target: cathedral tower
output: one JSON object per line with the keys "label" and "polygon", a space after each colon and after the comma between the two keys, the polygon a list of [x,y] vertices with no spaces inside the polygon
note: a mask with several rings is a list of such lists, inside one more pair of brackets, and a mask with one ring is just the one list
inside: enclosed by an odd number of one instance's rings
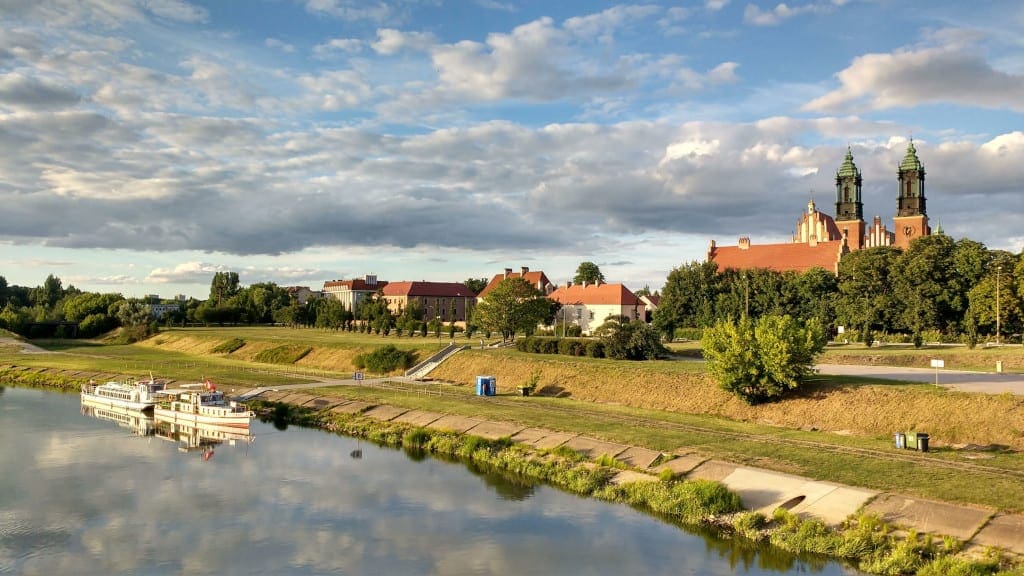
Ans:
{"label": "cathedral tower", "polygon": [[863,217],[863,207],[861,198],[862,184],[862,177],[861,172],[854,163],[851,149],[848,147],[844,162],[837,171],[835,179],[836,187],[836,224],[842,233],[847,239],[847,244],[850,250],[859,250],[864,247],[865,237],[865,223]]}
{"label": "cathedral tower", "polygon": [[925,181],[925,170],[917,156],[915,147],[911,138],[904,158],[899,166],[898,177],[899,184],[898,209],[894,221],[895,246],[904,249],[908,248],[912,240],[919,237],[930,235],[931,231],[928,222],[924,185]]}

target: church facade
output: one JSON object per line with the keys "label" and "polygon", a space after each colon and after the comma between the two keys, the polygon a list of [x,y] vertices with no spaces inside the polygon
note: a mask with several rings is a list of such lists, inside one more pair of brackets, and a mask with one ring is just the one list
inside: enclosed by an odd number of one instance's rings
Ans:
{"label": "church facade", "polygon": [[719,270],[763,268],[781,271],[794,271],[801,272],[818,266],[838,275],[839,260],[848,252],[879,246],[893,246],[905,250],[914,239],[931,234],[926,208],[925,187],[925,171],[911,140],[898,169],[897,211],[893,219],[893,230],[888,230],[880,217],[876,215],[869,227],[863,217],[862,188],[862,173],[855,163],[849,146],[843,162],[835,175],[836,197],[835,218],[818,210],[812,198],[799,220],[790,242],[773,244],[751,244],[749,237],[741,237],[737,246],[717,246],[714,240],[710,242],[706,260],[716,262]]}

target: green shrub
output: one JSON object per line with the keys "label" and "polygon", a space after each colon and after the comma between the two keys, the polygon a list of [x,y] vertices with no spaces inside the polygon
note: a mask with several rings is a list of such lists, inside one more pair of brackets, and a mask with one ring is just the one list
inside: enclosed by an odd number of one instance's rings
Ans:
{"label": "green shrub", "polygon": [[605,355],[604,349],[604,345],[601,341],[595,340],[591,340],[586,345],[586,356],[593,358],[603,358]]}
{"label": "green shrub", "polygon": [[212,353],[220,353],[229,354],[236,351],[244,346],[246,342],[242,339],[238,338],[232,338],[234,339],[226,340],[211,350]]}
{"label": "green shrub", "polygon": [[673,335],[674,339],[690,341],[697,341],[701,340],[703,333],[703,328],[675,328]]}
{"label": "green shrub", "polygon": [[416,428],[405,433],[402,438],[402,446],[421,448],[426,445],[431,439],[431,433],[424,428]]}
{"label": "green shrub", "polygon": [[259,352],[253,359],[257,362],[275,364],[293,364],[307,355],[313,347],[297,345],[282,345]]}
{"label": "green shrub", "polygon": [[386,374],[399,369],[406,369],[410,367],[414,364],[415,356],[413,352],[405,350],[399,350],[393,345],[385,345],[369,353],[357,356],[354,362],[358,360],[364,365],[361,367],[357,365],[357,369],[365,368],[371,372],[382,374]]}

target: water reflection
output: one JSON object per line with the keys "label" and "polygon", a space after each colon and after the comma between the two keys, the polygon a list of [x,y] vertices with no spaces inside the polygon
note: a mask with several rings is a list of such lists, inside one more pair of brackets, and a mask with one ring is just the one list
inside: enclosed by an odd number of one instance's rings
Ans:
{"label": "water reflection", "polygon": [[118,426],[129,429],[134,434],[140,436],[148,436],[154,433],[155,428],[153,415],[140,411],[115,406],[101,405],[96,405],[88,401],[83,397],[81,401],[80,410],[82,415],[116,423]]}
{"label": "water reflection", "polygon": [[201,452],[207,461],[213,454],[213,448],[226,442],[233,447],[238,443],[251,444],[255,439],[248,427],[243,428],[200,424],[189,424],[162,419],[158,416],[156,420],[155,433],[157,437],[176,443],[180,452]]}

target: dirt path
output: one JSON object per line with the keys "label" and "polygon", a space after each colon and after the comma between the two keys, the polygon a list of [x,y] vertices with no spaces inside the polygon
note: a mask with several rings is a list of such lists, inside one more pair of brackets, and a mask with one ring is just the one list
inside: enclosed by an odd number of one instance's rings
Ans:
{"label": "dirt path", "polygon": [[0,345],[11,345],[20,347],[20,352],[30,354],[47,354],[52,352],[26,342],[18,340],[14,338],[0,336]]}

